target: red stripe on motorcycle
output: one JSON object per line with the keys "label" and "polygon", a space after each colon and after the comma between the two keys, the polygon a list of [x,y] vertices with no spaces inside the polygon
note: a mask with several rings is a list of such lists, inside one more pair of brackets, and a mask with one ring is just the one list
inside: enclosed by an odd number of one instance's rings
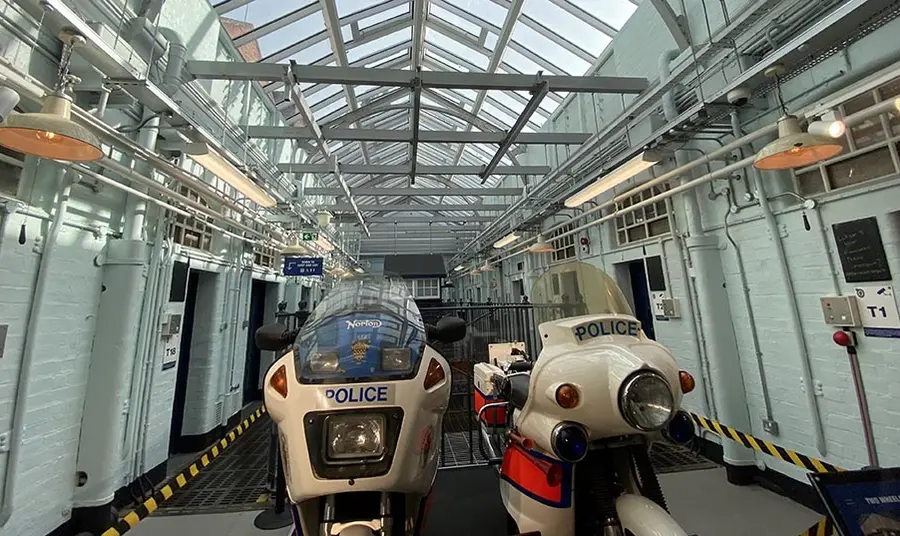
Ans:
{"label": "red stripe on motorcycle", "polygon": [[[544,457],[539,458],[514,443],[510,443],[506,450],[501,467],[501,477],[527,496],[546,505],[559,508],[568,508],[571,503],[571,466],[560,461]],[[551,483],[552,479],[548,479],[548,474],[552,471],[562,471],[562,478]]]}

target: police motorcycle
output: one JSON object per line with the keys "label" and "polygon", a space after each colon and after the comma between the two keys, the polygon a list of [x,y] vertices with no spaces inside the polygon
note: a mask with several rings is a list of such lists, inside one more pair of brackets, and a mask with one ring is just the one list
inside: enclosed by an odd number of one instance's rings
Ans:
{"label": "police motorcycle", "polygon": [[673,355],[661,345],[646,337],[618,285],[606,274],[592,265],[577,262],[554,266],[534,283],[532,301],[542,349],[534,362],[521,352],[502,360],[475,365],[475,406],[480,429],[479,440],[483,455],[500,470],[500,494],[508,516],[509,534],[532,533],[548,536],[687,536],[677,522],[668,514],[665,500],[648,454],[652,444],[664,436],[684,444],[694,438],[694,426],[689,416],[679,409],[683,394],[693,389],[693,377],[677,368]]}
{"label": "police motorcycle", "polygon": [[[342,280],[325,296],[291,342],[290,350],[272,364],[264,379],[264,397],[268,413],[277,425],[287,489],[296,536],[411,536],[420,534],[425,518],[427,500],[437,472],[442,422],[449,400],[451,384],[449,363],[431,346],[436,342],[451,343],[465,338],[466,322],[454,317],[444,317],[434,326],[426,326],[403,280],[367,278]],[[267,325],[256,333],[257,344],[264,350],[280,350],[292,333],[278,325]]]}

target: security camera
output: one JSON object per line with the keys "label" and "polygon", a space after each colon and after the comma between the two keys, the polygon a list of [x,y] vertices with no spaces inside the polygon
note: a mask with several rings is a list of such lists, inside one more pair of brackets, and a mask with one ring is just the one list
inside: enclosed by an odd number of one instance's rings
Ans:
{"label": "security camera", "polygon": [[750,101],[751,95],[751,90],[746,87],[738,87],[728,92],[727,98],[730,103],[736,106],[745,106]]}
{"label": "security camera", "polygon": [[17,92],[10,88],[4,86],[0,86],[0,121],[5,121],[6,119],[15,108],[18,103],[20,98]]}

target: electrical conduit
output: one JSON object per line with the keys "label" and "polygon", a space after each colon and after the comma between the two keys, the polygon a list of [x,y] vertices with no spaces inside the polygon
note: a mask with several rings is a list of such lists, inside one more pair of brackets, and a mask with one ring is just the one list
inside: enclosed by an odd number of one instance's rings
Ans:
{"label": "electrical conduit", "polygon": [[63,225],[63,221],[67,213],[73,179],[68,173],[63,177],[63,169],[59,168],[58,172],[63,182],[56,209],[46,239],[43,243],[24,336],[23,351],[13,398],[14,402],[9,444],[10,448],[6,455],[3,491],[0,500],[0,527],[6,526],[12,515],[14,510],[15,487],[17,483],[18,465],[21,452],[32,370],[36,354],[37,340],[41,328],[42,312],[50,271],[56,252],[57,241]]}

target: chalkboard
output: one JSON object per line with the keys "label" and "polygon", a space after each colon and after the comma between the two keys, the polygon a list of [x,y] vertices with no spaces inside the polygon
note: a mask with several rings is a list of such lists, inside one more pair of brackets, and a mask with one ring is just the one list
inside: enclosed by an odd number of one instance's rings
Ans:
{"label": "chalkboard", "polygon": [[849,283],[883,281],[891,280],[891,274],[885,253],[876,218],[870,217],[832,225],[833,233],[844,275],[845,281]]}

